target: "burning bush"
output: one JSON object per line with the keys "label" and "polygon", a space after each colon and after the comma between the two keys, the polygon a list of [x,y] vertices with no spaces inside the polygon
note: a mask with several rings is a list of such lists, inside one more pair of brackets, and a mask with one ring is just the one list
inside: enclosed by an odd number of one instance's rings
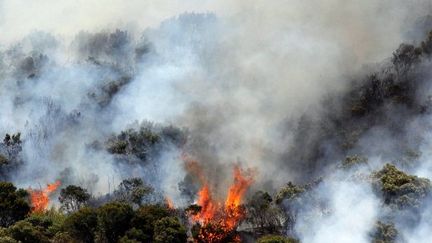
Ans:
{"label": "burning bush", "polygon": [[203,184],[198,194],[197,206],[189,207],[190,217],[191,221],[195,223],[192,231],[195,239],[198,242],[226,242],[229,240],[238,241],[235,231],[237,227],[246,216],[246,209],[241,203],[244,196],[250,186],[253,182],[253,173],[251,170],[243,171],[240,167],[235,166],[233,171],[234,179],[233,183],[228,190],[228,194],[224,203],[213,200],[212,193],[210,187],[207,181],[201,176]]}
{"label": "burning bush", "polygon": [[38,190],[35,190],[30,188],[29,190],[32,207],[32,212],[40,213],[46,210],[49,204],[50,200],[49,198],[50,194],[54,192],[59,187],[61,183],[60,181],[56,181],[55,183],[49,184],[48,184],[46,188]]}

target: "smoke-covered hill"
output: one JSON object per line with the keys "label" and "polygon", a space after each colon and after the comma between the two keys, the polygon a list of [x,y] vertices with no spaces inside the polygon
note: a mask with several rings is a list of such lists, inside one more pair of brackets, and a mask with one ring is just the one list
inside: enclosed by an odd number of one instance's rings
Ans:
{"label": "smoke-covered hill", "polygon": [[183,242],[187,240],[200,242],[265,242],[428,242],[432,224],[429,218],[432,171],[430,165],[432,93],[431,77],[432,37],[431,4],[427,1],[363,1],[358,3],[334,0],[309,3],[301,1],[204,1],[160,1],[153,3],[126,2],[114,0],[67,3],[48,0],[35,3],[16,1],[0,1],[0,135],[4,138],[0,145],[0,221],[0,241],[14,242]]}

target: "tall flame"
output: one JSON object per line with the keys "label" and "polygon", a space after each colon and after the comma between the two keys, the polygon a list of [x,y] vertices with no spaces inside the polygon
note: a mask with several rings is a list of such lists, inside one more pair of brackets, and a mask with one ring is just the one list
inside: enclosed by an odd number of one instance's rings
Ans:
{"label": "tall flame", "polygon": [[51,184],[47,184],[47,187],[43,189],[39,190],[34,190],[30,188],[29,190],[32,207],[32,211],[33,213],[37,213],[44,212],[47,208],[49,204],[50,200],[49,198],[50,194],[56,190],[61,185],[61,181],[55,181],[57,182]]}
{"label": "tall flame", "polygon": [[[213,199],[208,182],[203,179],[204,178],[202,174],[197,176],[203,181],[202,186],[198,193],[197,205],[201,207],[201,210],[197,213],[191,216],[191,220],[196,223],[198,223],[202,226],[199,233],[198,238],[199,242],[223,242],[227,236],[231,234],[237,227],[240,222],[245,216],[245,211],[241,204],[243,198],[253,181],[253,174],[251,170],[243,171],[239,166],[235,166],[233,171],[234,179],[233,183],[229,188],[225,203],[218,202]],[[194,164],[194,171],[202,171],[197,169],[196,164]]]}

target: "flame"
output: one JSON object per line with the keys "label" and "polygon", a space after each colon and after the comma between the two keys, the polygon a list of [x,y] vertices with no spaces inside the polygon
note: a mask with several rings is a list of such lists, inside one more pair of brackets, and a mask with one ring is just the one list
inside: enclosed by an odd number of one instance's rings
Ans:
{"label": "flame", "polygon": [[32,213],[37,213],[44,212],[47,208],[50,200],[49,199],[50,194],[56,190],[61,185],[61,181],[55,181],[57,182],[51,184],[47,184],[47,187],[43,189],[39,190],[34,190],[30,188],[29,190],[32,208]]}
{"label": "flame", "polygon": [[166,204],[168,208],[172,210],[175,209],[174,203],[173,203],[172,199],[167,196],[166,195],[165,200]]}
{"label": "flame", "polygon": [[215,215],[218,208],[217,207],[213,201],[211,196],[210,189],[207,183],[203,185],[203,186],[198,193],[198,198],[197,205],[201,206],[201,208],[200,212],[193,217],[194,221],[207,222],[211,220]]}
{"label": "flame", "polygon": [[[209,185],[204,179],[203,175],[199,175],[200,180],[204,180],[204,182],[198,193],[197,205],[201,207],[201,210],[196,214],[190,216],[192,221],[201,225],[198,237],[197,242],[224,242],[228,236],[232,235],[238,225],[245,216],[245,211],[241,204],[243,198],[253,181],[253,174],[251,170],[244,171],[239,166],[235,166],[233,173],[234,179],[233,183],[229,188],[225,203],[218,202],[213,199]],[[198,169],[194,163],[193,171],[202,171]],[[239,237],[233,239],[239,242]]]}

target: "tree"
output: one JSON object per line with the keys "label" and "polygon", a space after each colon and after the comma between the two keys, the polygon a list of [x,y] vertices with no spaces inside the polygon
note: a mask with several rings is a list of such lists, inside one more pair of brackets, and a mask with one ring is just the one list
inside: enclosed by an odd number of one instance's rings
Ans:
{"label": "tree", "polygon": [[69,212],[74,212],[78,210],[84,205],[85,205],[90,198],[90,194],[87,191],[87,190],[75,185],[70,185],[65,188],[61,190],[59,200],[62,205],[61,208],[65,211],[71,213]]}
{"label": "tree", "polygon": [[131,179],[126,179],[121,182],[118,189],[114,192],[116,198],[121,201],[124,202],[134,204],[140,206],[145,195],[150,194],[153,190],[153,188],[145,184],[141,178],[129,178]]}
{"label": "tree", "polygon": [[23,221],[27,222],[31,224],[42,234],[47,238],[51,238],[61,231],[62,231],[62,227],[66,216],[54,209],[51,209],[51,210],[43,212],[44,213],[38,213],[32,214],[25,219]]}
{"label": "tree", "polygon": [[299,241],[295,239],[289,238],[283,236],[277,235],[267,235],[258,239],[257,243],[299,243]]}
{"label": "tree", "polygon": [[393,223],[387,224],[380,221],[379,221],[375,224],[375,228],[373,232],[371,233],[372,243],[391,243],[396,242],[397,236],[398,236],[398,232]]}
{"label": "tree", "polygon": [[119,242],[122,243],[126,243],[145,242],[150,242],[151,240],[150,236],[145,234],[143,231],[134,227],[133,227],[126,232],[125,236],[121,238]]}
{"label": "tree", "polygon": [[300,186],[296,185],[291,182],[290,182],[278,192],[276,196],[276,203],[279,204],[283,202],[283,200],[288,199],[293,199],[300,195],[301,194],[306,191],[306,188],[304,186]]}
{"label": "tree", "polygon": [[419,206],[429,194],[431,190],[431,183],[428,179],[415,176],[409,175],[399,170],[392,164],[387,164],[379,171],[377,171],[372,174],[373,184],[374,189],[382,195],[385,204],[401,209],[407,208],[411,208]]}
{"label": "tree", "polygon": [[165,217],[155,222],[154,229],[154,236],[153,238],[155,243],[181,243],[186,242],[187,239],[186,230],[180,223],[178,219],[175,217]]}
{"label": "tree", "polygon": [[11,237],[16,240],[22,242],[32,242],[45,243],[49,243],[48,239],[41,230],[40,228],[33,225],[29,222],[25,221],[19,221],[9,228],[9,229]]}
{"label": "tree", "polygon": [[247,210],[247,221],[253,225],[256,228],[262,231],[267,231],[273,233],[280,229],[282,227],[284,218],[283,213],[280,208],[273,204],[272,197],[266,192],[258,191],[249,199],[246,206]]}
{"label": "tree", "polygon": [[170,212],[168,211],[166,207],[158,205],[144,205],[139,208],[135,213],[135,215],[133,219],[132,220],[132,226],[140,230],[151,239],[153,238],[154,232],[154,225],[157,220],[170,216]]}
{"label": "tree", "polygon": [[89,243],[94,242],[94,237],[97,226],[98,221],[97,212],[93,209],[84,207],[73,213],[68,216],[63,225],[64,231],[68,232],[70,236],[84,243]]}
{"label": "tree", "polygon": [[20,220],[24,219],[26,215],[30,212],[30,207],[27,201],[27,192],[22,189],[17,190],[17,189],[12,183],[6,182],[0,182],[0,226],[7,227]]}
{"label": "tree", "polygon": [[98,210],[98,226],[99,240],[103,239],[110,243],[117,242],[120,237],[124,235],[126,231],[130,228],[131,220],[134,214],[133,210],[131,206],[127,204],[118,202],[113,202],[101,206]]}

